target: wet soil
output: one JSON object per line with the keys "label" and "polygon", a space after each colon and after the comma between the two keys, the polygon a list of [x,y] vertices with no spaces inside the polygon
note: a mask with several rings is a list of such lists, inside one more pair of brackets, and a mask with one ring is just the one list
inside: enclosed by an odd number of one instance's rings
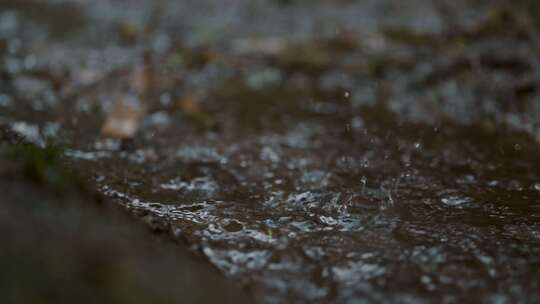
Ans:
{"label": "wet soil", "polygon": [[[63,162],[84,180],[84,184],[143,220],[152,231],[184,241],[237,284],[249,287],[251,295],[265,303],[533,303],[540,301],[540,111],[538,72],[540,8],[534,1],[317,1],[184,1],[98,1],[87,3],[66,0],[44,5],[39,19],[31,12],[39,8],[33,0],[9,5],[1,13],[0,42],[3,61],[0,103],[0,123],[37,146],[63,146]],[[104,138],[99,130],[116,100],[135,100],[146,112],[138,133],[130,140]],[[57,14],[69,15],[62,28],[54,25]],[[148,79],[142,89],[139,79]]]}

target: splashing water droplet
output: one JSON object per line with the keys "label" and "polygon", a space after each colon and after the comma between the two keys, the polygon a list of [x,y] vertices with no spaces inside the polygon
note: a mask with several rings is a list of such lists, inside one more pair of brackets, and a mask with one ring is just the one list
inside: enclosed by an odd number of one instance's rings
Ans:
{"label": "splashing water droplet", "polygon": [[367,180],[368,179],[364,176],[362,176],[361,180],[362,188],[361,193],[364,194],[366,190]]}

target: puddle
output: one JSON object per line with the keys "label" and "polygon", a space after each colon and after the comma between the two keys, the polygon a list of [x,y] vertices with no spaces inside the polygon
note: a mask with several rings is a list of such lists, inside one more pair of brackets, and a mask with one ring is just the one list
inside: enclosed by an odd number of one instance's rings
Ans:
{"label": "puddle", "polygon": [[[1,40],[0,53],[6,63],[0,95],[0,122],[6,121],[16,133],[41,146],[48,140],[66,147],[64,160],[88,180],[88,184],[135,214],[154,229],[182,239],[228,277],[247,287],[264,303],[385,303],[537,302],[540,298],[540,148],[536,137],[540,111],[532,51],[521,30],[508,34],[493,19],[494,34],[482,32],[485,6],[457,2],[456,33],[449,30],[430,2],[417,0],[405,6],[396,0],[333,4],[321,1],[308,7],[300,1],[257,1],[252,4],[163,1],[166,9],[151,39],[135,38],[130,45],[120,33],[103,36],[98,47],[70,40],[78,49],[57,42],[53,47],[35,37],[19,46],[13,36]],[[98,131],[115,101],[138,94],[131,69],[145,61],[150,48],[153,88],[142,98],[149,113],[135,137],[124,141],[103,139]],[[100,0],[86,13],[89,20],[102,20],[96,30],[116,28],[120,22],[144,23],[150,2]],[[245,39],[263,34],[272,35],[269,54],[247,55],[227,46],[236,38]],[[499,39],[514,39],[516,54],[507,54]],[[53,52],[74,59],[52,64],[46,63]],[[79,8],[89,7],[76,1],[66,1]],[[396,24],[416,31],[393,30]],[[79,38],[94,35],[84,30]],[[67,20],[73,27],[86,25]],[[35,57],[24,67],[27,55]]]}

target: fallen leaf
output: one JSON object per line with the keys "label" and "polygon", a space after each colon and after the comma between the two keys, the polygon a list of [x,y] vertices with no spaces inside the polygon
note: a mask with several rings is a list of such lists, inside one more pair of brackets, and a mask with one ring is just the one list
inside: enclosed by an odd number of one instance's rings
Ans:
{"label": "fallen leaf", "polygon": [[178,99],[176,103],[176,107],[180,110],[186,113],[192,114],[201,112],[199,97],[195,95],[191,94],[182,97]]}
{"label": "fallen leaf", "polygon": [[126,139],[133,138],[137,131],[140,125],[142,117],[144,113],[142,107],[134,103],[127,102],[122,99],[114,104],[113,108],[103,126],[100,133],[104,136],[119,139]]}

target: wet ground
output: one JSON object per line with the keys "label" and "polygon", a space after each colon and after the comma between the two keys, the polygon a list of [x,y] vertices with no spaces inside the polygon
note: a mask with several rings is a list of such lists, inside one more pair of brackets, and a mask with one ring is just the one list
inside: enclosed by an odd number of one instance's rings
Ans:
{"label": "wet ground", "polygon": [[[129,210],[155,232],[181,240],[263,303],[534,303],[540,301],[540,107],[539,93],[540,7],[533,1],[377,1],[121,1],[100,0],[87,3],[76,1],[26,1],[2,3],[0,22],[0,52],[3,60],[0,105],[0,124],[39,147],[62,146],[64,163],[84,179],[87,186]],[[138,132],[128,140],[105,138],[103,124],[121,100],[141,110]]]}
{"label": "wet ground", "polygon": [[[228,281],[202,259],[196,257],[181,243],[176,243],[166,236],[148,232],[143,225],[129,218],[118,207],[100,198],[84,187],[71,170],[61,165],[59,150],[53,148],[41,149],[13,141],[15,137],[0,129],[0,188],[2,207],[0,213],[0,268],[0,291],[3,303],[210,303],[223,301],[233,303],[250,303],[254,301],[233,282]],[[212,294],[200,286],[212,285]]]}

